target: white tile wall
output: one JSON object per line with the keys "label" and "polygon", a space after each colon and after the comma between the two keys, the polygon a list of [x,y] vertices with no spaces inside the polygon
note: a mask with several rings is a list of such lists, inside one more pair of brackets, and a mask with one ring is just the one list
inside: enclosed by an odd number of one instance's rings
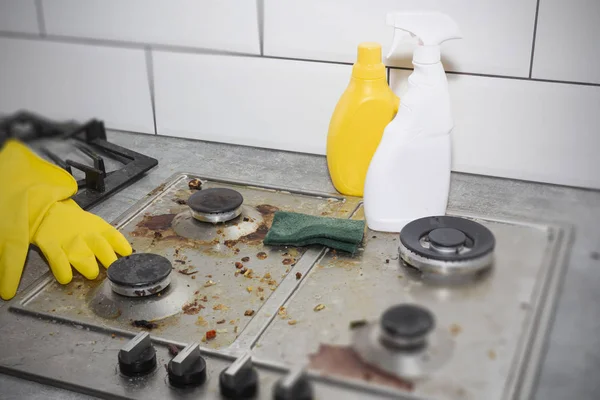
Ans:
{"label": "white tile wall", "polygon": [[[385,55],[391,42],[393,29],[385,26],[385,16],[388,11],[423,9],[435,9],[446,13],[454,18],[461,27],[464,39],[447,42],[443,46],[444,64],[448,70],[455,71],[527,77],[529,72],[535,15],[536,0],[368,0],[299,0],[295,1],[265,0],[265,54],[285,57],[354,62],[357,44],[362,41],[377,41],[384,45]],[[388,61],[388,65],[411,66],[412,45],[407,43],[397,58]]]}
{"label": "white tile wall", "polygon": [[155,85],[157,130],[159,134],[304,152],[324,154],[329,121],[338,100],[349,81],[351,66],[297,61],[229,56],[186,54],[157,51],[153,52]]}
{"label": "white tile wall", "polygon": [[[324,154],[329,122],[335,105],[349,82],[351,65],[319,61],[354,62],[357,43],[373,39],[389,46],[392,32],[384,23],[386,11],[408,9],[438,9],[456,18],[466,39],[443,45],[445,68],[450,71],[529,78],[536,0],[300,0],[292,1],[270,0],[41,0],[48,37],[37,40],[0,37],[0,115],[24,108],[57,119],[98,117],[111,128],[150,133],[155,132],[144,45],[152,48],[157,134],[320,154]],[[595,154],[600,145],[600,86],[544,82],[534,79],[600,83],[600,47],[596,43],[599,33],[600,2],[596,0],[575,0],[567,5],[555,0],[540,0],[532,80],[448,74],[456,124],[454,135],[454,170],[594,188],[600,188],[600,158]],[[0,0],[0,36],[5,32],[39,33],[34,0]],[[294,60],[259,56],[259,9],[264,9],[264,51],[267,56],[290,58]],[[399,59],[389,60],[392,65],[410,66],[410,50],[414,44],[408,43]],[[403,82],[411,71],[391,70],[392,82]],[[176,46],[198,48],[198,52],[180,51]],[[221,54],[225,52],[244,53],[248,56]]]}
{"label": "white tile wall", "polygon": [[0,31],[12,32],[35,33],[39,33],[37,17],[34,0],[0,0]]}
{"label": "white tile wall", "polygon": [[600,0],[572,0],[568,2],[557,0],[540,0],[538,23],[533,68],[533,77],[545,79],[600,83]]}
{"label": "white tile wall", "polygon": [[[600,135],[598,131],[600,124],[600,87],[518,80],[456,75],[450,74],[448,78],[455,122],[453,134],[453,170],[472,173],[587,187],[600,188],[600,159],[597,155],[600,144]],[[392,85],[402,93],[405,89],[405,83],[410,71],[392,70],[391,75]]]}
{"label": "white tile wall", "polygon": [[154,133],[152,112],[144,51],[138,50],[68,44],[29,40],[0,38],[0,54],[2,58],[0,78],[0,113],[10,113],[23,109],[39,113],[50,118],[85,120],[92,117],[103,119],[108,127],[118,129],[149,133]]}
{"label": "white tile wall", "polygon": [[49,34],[150,43],[166,44],[256,54],[260,54],[256,1],[252,0],[110,0],[43,0],[46,27]]}

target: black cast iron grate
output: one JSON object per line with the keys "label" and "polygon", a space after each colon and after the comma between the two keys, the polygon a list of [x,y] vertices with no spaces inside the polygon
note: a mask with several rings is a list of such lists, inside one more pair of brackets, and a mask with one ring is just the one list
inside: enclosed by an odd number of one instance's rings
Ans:
{"label": "black cast iron grate", "polygon": [[[92,165],[87,165],[83,163],[69,159],[64,160],[56,154],[44,147],[39,148],[53,162],[73,175],[73,168],[81,171],[85,174],[85,178],[77,181],[78,185],[78,193],[72,197],[83,209],[88,209],[137,180],[146,172],[158,164],[158,160],[107,141],[106,132],[103,121],[93,119],[83,124],[72,122],[55,122],[26,111],[21,111],[0,120],[0,146],[7,138],[16,138],[24,142],[31,142],[41,139],[66,140],[72,139],[75,147],[90,159]],[[110,172],[106,172],[105,161],[106,156],[122,164],[121,168]]]}

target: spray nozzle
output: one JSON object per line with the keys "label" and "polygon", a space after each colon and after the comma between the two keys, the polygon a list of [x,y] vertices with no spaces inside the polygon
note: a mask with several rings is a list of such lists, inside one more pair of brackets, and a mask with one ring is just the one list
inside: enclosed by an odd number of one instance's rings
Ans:
{"label": "spray nozzle", "polygon": [[419,46],[437,46],[448,40],[463,38],[458,26],[452,18],[443,13],[422,11],[423,12],[394,12],[386,14],[386,24],[394,27],[393,43],[387,57],[391,56],[401,41],[404,35],[399,35],[398,30],[408,32],[411,36],[419,38]]}

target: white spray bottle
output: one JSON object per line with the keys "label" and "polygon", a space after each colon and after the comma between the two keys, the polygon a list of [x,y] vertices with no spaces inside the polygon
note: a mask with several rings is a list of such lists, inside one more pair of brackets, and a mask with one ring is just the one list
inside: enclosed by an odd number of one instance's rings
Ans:
{"label": "white spray bottle", "polygon": [[440,44],[447,40],[462,38],[457,25],[448,15],[435,12],[399,12],[387,14],[387,24],[395,27],[393,44],[388,57],[393,53],[403,35],[399,30],[408,32],[419,39],[419,44],[413,55],[414,72],[408,77],[408,91],[402,96],[397,116],[386,127],[381,141],[370,163],[365,183],[364,198],[364,208],[368,227],[374,231],[398,232],[409,222],[420,217],[445,214],[449,191],[451,160],[451,146],[450,135],[453,125],[446,75],[440,59]]}

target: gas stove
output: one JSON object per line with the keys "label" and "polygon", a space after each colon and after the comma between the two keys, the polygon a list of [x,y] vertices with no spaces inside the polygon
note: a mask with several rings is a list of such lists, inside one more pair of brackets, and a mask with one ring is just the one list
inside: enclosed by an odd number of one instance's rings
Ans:
{"label": "gas stove", "polygon": [[156,188],[115,222],[136,252],[120,259],[93,282],[77,277],[64,287],[47,275],[11,303],[10,312],[21,316],[21,323],[37,322],[48,329],[39,340],[52,343],[36,358],[22,356],[17,338],[0,355],[0,370],[107,398],[177,399],[182,398],[230,398],[293,399],[297,398],[520,399],[531,397],[569,243],[570,229],[557,224],[497,219],[491,216],[456,215],[418,220],[408,225],[401,235],[367,231],[361,249],[354,256],[315,245],[301,248],[264,246],[262,241],[277,210],[340,218],[364,219],[361,199],[325,193],[311,193],[285,188],[216,179],[181,173]]}

